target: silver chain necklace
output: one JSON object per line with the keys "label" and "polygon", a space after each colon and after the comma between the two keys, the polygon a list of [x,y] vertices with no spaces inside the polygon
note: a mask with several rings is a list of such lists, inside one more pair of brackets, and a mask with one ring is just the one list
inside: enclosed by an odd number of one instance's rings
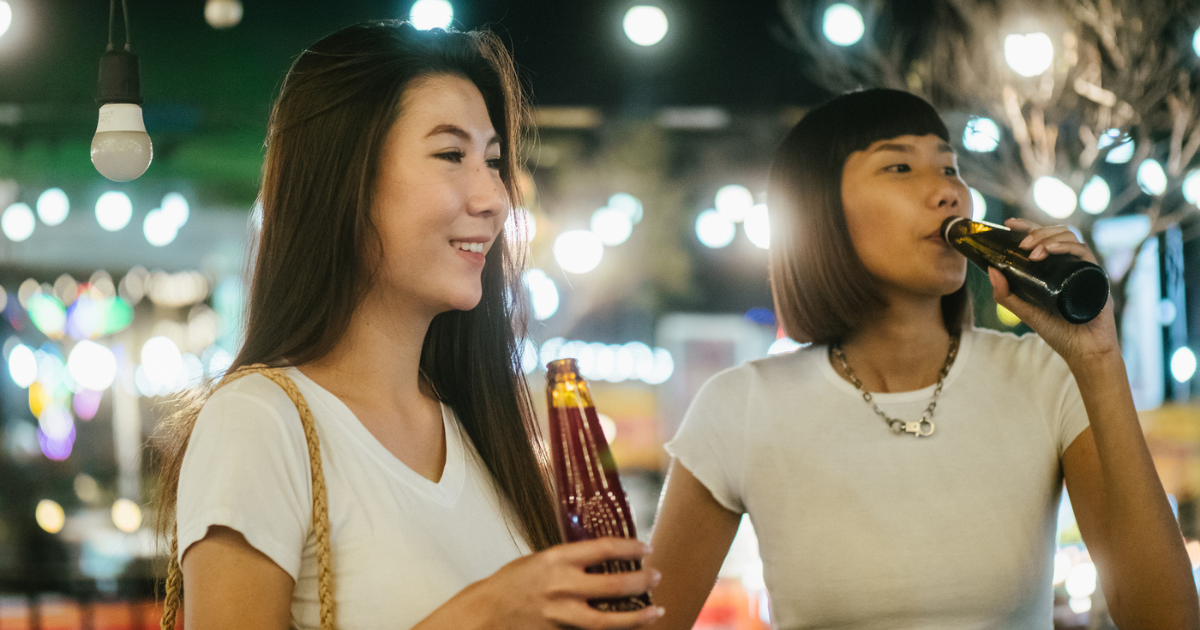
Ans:
{"label": "silver chain necklace", "polygon": [[860,391],[865,402],[872,406],[874,411],[890,428],[895,435],[910,434],[916,437],[927,437],[933,434],[936,428],[932,418],[946,378],[956,358],[959,346],[959,336],[955,335],[951,337],[947,356],[939,374],[932,400],[918,421],[906,421],[890,417],[876,404],[870,392],[865,389],[862,383],[848,363],[840,342],[836,342],[829,347],[829,354],[832,359],[836,360],[845,375],[856,388]]}

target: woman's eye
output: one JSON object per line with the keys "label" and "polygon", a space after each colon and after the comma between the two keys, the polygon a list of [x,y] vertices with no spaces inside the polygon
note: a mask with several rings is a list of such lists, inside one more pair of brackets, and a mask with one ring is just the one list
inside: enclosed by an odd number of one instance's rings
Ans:
{"label": "woman's eye", "polygon": [[907,164],[896,164],[886,167],[884,170],[888,172],[897,173],[906,173],[911,172],[911,167]]}
{"label": "woman's eye", "polygon": [[503,158],[499,157],[491,158],[487,160],[488,167],[492,169],[499,170],[504,162]]}
{"label": "woman's eye", "polygon": [[455,163],[461,163],[465,156],[465,153],[458,151],[447,151],[435,155],[440,159]]}
{"label": "woman's eye", "polygon": [[945,167],[945,174],[949,176],[958,176],[958,170],[954,167]]}

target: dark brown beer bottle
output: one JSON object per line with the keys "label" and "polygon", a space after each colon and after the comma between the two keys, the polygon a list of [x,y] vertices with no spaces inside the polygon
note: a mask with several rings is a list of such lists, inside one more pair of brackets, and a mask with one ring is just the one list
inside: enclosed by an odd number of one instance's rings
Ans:
{"label": "dark brown beer bottle", "polygon": [[1030,260],[1028,251],[1019,247],[1027,232],[1014,231],[1004,226],[975,221],[962,217],[950,217],[943,223],[941,233],[946,242],[985,271],[989,266],[997,268],[1007,279],[1011,292],[1026,301],[1052,313],[1057,313],[1071,323],[1080,324],[1093,320],[1101,311],[1109,298],[1109,281],[1103,269],[1097,265],[1070,254],[1050,254],[1042,260]]}
{"label": "dark brown beer bottle", "polygon": [[[547,364],[547,395],[551,454],[560,527],[567,543],[604,537],[636,538],[636,530],[608,443],[603,433],[586,381],[580,376],[574,359],[560,359]],[[590,606],[603,611],[632,611],[650,606],[649,594],[644,593],[633,597],[588,600]],[[590,573],[615,573],[641,570],[640,561],[611,560],[585,569]]]}

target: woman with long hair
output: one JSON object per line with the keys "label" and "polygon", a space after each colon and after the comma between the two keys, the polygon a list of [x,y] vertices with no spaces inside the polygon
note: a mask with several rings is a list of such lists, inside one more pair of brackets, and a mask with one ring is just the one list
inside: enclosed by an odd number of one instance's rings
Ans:
{"label": "woman with long hair", "polygon": [[[261,196],[263,215],[242,346],[224,383],[178,414],[165,436],[160,527],[178,538],[171,558],[181,566],[184,622],[190,628],[333,628],[399,628],[633,628],[658,617],[660,609],[604,614],[587,606],[587,599],[642,593],[654,582],[651,570],[612,576],[588,574],[583,569],[608,558],[639,559],[646,550],[638,541],[609,539],[562,545],[542,464],[537,425],[518,359],[520,265],[502,228],[520,196],[516,183],[525,108],[511,59],[499,39],[487,32],[420,31],[405,22],[368,22],[343,29],[317,42],[295,60],[271,114]],[[178,602],[178,572],[168,585],[168,606]]]}
{"label": "woman with long hair", "polygon": [[[932,106],[915,96],[895,90],[868,90],[840,96],[805,115],[779,147],[769,178],[768,203],[771,221],[770,276],[777,314],[787,335],[808,346],[721,372],[701,388],[669,448],[673,458],[647,563],[663,572],[653,596],[668,612],[656,628],[690,628],[716,577],[743,514],[749,514],[757,534],[776,627],[790,629],[1052,629],[1056,519],[1064,480],[1112,617],[1121,629],[1195,630],[1200,610],[1183,541],[1140,431],[1110,305],[1092,322],[1076,326],[1011,296],[1004,276],[989,269],[994,297],[1038,333],[1021,337],[971,327],[965,258],[945,244],[939,230],[946,218],[971,215],[968,190],[959,173],[948,130]],[[1010,219],[1008,227],[1029,233],[1022,244],[1033,261],[1064,252],[1095,260],[1069,230]]]}

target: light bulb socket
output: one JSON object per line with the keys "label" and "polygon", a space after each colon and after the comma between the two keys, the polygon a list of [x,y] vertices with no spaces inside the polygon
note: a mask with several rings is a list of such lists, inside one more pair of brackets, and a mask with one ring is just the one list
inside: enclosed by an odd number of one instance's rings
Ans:
{"label": "light bulb socket", "polygon": [[140,86],[139,65],[137,56],[131,52],[114,50],[105,52],[100,59],[99,76],[99,86],[96,100],[100,105],[115,103],[142,104],[143,100],[140,94]]}

